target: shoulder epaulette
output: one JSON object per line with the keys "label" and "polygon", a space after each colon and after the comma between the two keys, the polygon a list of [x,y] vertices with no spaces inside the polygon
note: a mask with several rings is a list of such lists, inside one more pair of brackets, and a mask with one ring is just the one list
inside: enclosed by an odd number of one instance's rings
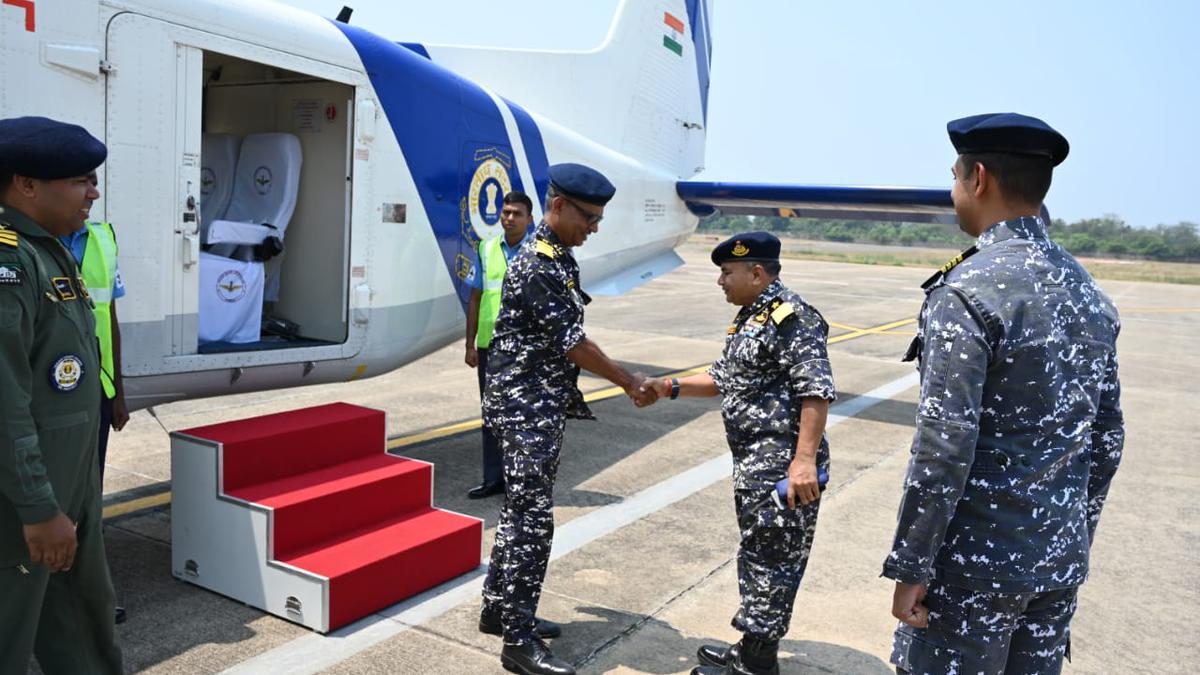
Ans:
{"label": "shoulder epaulette", "polygon": [[559,253],[558,247],[542,239],[538,239],[536,242],[536,252],[541,255],[549,259],[555,259]]}
{"label": "shoulder epaulette", "polygon": [[9,229],[0,223],[0,246],[5,246],[15,248],[18,246],[19,237],[16,231]]}
{"label": "shoulder epaulette", "polygon": [[770,306],[770,319],[777,325],[781,324],[783,321],[794,314],[794,309],[792,304],[778,298],[773,300]]}
{"label": "shoulder epaulette", "polygon": [[973,245],[950,260],[924,282],[921,284],[921,288],[925,290],[929,289],[944,277],[948,272],[968,258],[978,252],[978,248]]}

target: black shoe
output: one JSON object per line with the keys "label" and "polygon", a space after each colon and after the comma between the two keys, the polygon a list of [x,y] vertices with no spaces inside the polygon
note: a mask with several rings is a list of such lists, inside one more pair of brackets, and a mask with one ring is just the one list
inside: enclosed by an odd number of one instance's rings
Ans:
{"label": "black shoe", "polygon": [[115,609],[114,623],[118,625],[125,623],[126,619],[126,611],[124,607],[118,606]]}
{"label": "black shoe", "polygon": [[691,675],[779,675],[777,656],[778,642],[762,640],[746,635],[742,640],[727,649],[704,644],[698,651],[697,655],[702,665],[691,670]]}
{"label": "black shoe", "polygon": [[719,668],[725,667],[731,660],[736,658],[740,643],[736,643],[729,647],[722,647],[715,645],[703,645],[698,649],[697,656],[702,666],[713,666]]}
{"label": "black shoe", "polygon": [[504,493],[504,485],[503,481],[485,482],[469,490],[467,495],[469,499],[482,499],[494,495]]}
{"label": "black shoe", "polygon": [[504,644],[501,654],[501,662],[505,670],[523,675],[575,675],[576,671],[571,664],[553,655],[545,643],[540,640],[536,640],[531,643],[517,646]]}
{"label": "black shoe", "polygon": [[[481,633],[496,635],[502,635],[503,630],[499,611],[490,611],[486,609],[481,611],[478,627]],[[561,626],[555,622],[538,618],[534,630],[535,637],[542,639],[558,638],[561,634]]]}

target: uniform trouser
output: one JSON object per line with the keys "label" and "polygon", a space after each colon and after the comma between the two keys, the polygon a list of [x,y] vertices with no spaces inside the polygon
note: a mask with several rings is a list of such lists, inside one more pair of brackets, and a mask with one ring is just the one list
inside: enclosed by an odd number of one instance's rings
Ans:
{"label": "uniform trouser", "polygon": [[553,491],[563,434],[563,421],[558,421],[556,428],[545,430],[527,428],[506,428],[498,431],[503,457],[505,484],[505,502],[500,514],[483,593],[484,606],[491,610],[499,608],[505,644],[526,645],[534,640],[535,616],[551,550],[554,527],[553,512]]}
{"label": "uniform trouser", "polygon": [[106,461],[107,445],[112,422],[113,410],[113,401],[102,394],[101,396],[100,417],[100,421],[98,441],[99,473],[100,473],[101,487],[103,484],[103,478]]}
{"label": "uniform trouser", "polygon": [[762,494],[737,491],[735,497],[741,539],[737,561],[740,602],[739,609],[731,623],[735,629],[763,640],[774,641],[783,637],[788,631],[795,598],[806,567],[815,531],[820,501],[797,507],[796,513],[776,517],[782,512],[762,504]]}
{"label": "uniform trouser", "polygon": [[975,591],[934,581],[930,583],[924,602],[930,611],[929,627],[919,630],[901,623],[895,633],[891,660],[898,672],[916,675],[941,675],[951,673],[965,673],[991,675],[1036,673],[1040,675],[1055,675],[1061,672],[1063,657],[1070,655],[1069,623],[1075,611],[1077,586],[1040,593],[999,593]]}
{"label": "uniform trouser", "polygon": [[[483,425],[481,430],[482,434],[482,479],[484,483],[498,482],[503,480],[503,465],[499,443],[494,433],[487,425]],[[481,399],[486,388],[486,377],[488,349],[477,348],[478,360],[476,368]]]}
{"label": "uniform trouser", "polygon": [[121,653],[117,643],[114,622],[115,598],[105,554],[101,530],[101,503],[98,492],[90,498],[77,525],[78,548],[70,571],[52,573],[44,566],[23,565],[26,572],[17,567],[0,568],[0,675],[25,675],[32,655],[36,655],[41,670],[48,675],[106,674],[123,672]]}

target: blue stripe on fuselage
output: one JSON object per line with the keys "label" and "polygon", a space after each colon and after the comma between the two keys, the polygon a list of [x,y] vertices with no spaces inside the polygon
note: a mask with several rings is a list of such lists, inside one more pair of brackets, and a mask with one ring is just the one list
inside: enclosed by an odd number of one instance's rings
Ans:
{"label": "blue stripe on fuselage", "polygon": [[544,204],[549,181],[548,172],[549,164],[543,140],[539,129],[528,112],[518,105],[507,99],[503,99],[512,113],[515,120],[532,174],[531,178],[537,191],[536,201],[540,204]]}
{"label": "blue stripe on fuselage", "polygon": [[467,187],[479,163],[490,156],[509,161],[508,175],[513,189],[523,190],[519,171],[512,164],[512,148],[501,113],[493,99],[479,86],[420,55],[408,47],[384,39],[356,26],[333,22],[347,37],[358,53],[388,119],[416,186],[426,215],[430,223],[447,269],[465,307],[471,289],[462,280],[477,243],[467,212]]}
{"label": "blue stripe on fuselage", "polygon": [[707,4],[706,0],[687,0],[686,5],[695,53],[703,115],[706,124],[707,112],[707,104],[709,85],[709,73],[711,54],[711,40],[709,36],[709,19],[706,9]]}

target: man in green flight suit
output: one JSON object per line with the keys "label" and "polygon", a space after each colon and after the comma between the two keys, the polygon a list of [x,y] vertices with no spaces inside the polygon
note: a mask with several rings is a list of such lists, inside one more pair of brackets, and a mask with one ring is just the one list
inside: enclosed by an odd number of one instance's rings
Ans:
{"label": "man in green flight suit", "polygon": [[56,238],[84,227],[92,204],[99,196],[90,174],[106,159],[106,147],[82,128],[38,116],[0,120],[0,389],[0,596],[0,674],[24,674],[34,653],[46,675],[73,673],[122,673],[122,661],[113,623],[115,598],[103,547],[97,442],[101,391],[100,364],[91,300],[74,259]]}

